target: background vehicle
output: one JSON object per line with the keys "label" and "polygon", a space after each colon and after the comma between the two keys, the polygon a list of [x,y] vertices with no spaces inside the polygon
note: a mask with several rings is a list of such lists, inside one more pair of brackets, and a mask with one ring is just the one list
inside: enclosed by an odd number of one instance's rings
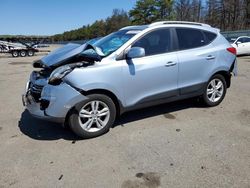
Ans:
{"label": "background vehicle", "polygon": [[236,51],[220,33],[218,29],[213,28],[206,24],[187,22],[167,22],[158,22],[148,25],[126,27],[99,40],[92,45],[87,43],[83,45],[69,44],[34,63],[34,67],[40,70],[32,72],[26,87],[26,91],[23,97],[23,102],[31,114],[37,117],[62,122],[68,122],[71,129],[78,135],[85,138],[90,138],[106,133],[113,124],[117,115],[131,110],[177,100],[193,97],[201,97],[207,106],[215,106],[221,103],[225,96],[226,90],[230,87],[231,73],[237,74]]}
{"label": "background vehicle", "polygon": [[35,53],[39,51],[33,47],[33,46],[26,43],[15,43],[3,41],[0,41],[0,53],[8,53],[12,54],[12,57],[17,57],[22,56],[20,57],[30,56],[34,56]]}
{"label": "background vehicle", "polygon": [[236,47],[237,55],[241,55],[250,54],[250,37],[246,36],[243,36],[239,37],[232,42],[232,45],[235,49]]}

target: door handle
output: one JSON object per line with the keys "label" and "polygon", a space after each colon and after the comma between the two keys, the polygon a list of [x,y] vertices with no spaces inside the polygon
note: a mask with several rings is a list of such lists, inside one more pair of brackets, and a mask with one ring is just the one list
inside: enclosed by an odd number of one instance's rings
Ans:
{"label": "door handle", "polygon": [[174,66],[178,63],[171,61],[170,61],[166,63],[165,66],[166,67]]}
{"label": "door handle", "polygon": [[207,60],[211,60],[215,59],[215,56],[211,55],[210,55],[206,57]]}

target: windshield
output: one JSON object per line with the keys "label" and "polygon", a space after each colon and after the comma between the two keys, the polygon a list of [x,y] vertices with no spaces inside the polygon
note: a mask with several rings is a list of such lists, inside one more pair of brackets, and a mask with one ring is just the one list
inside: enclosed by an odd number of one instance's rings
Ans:
{"label": "windshield", "polygon": [[[115,51],[119,48],[130,39],[138,33],[141,32],[138,30],[123,30],[119,31],[112,33],[111,34],[96,41],[92,44],[97,50],[101,51],[101,55],[102,53],[104,57],[109,55]],[[88,49],[83,52],[83,54],[90,55],[90,54],[92,55],[96,54],[96,51],[92,49]]]}

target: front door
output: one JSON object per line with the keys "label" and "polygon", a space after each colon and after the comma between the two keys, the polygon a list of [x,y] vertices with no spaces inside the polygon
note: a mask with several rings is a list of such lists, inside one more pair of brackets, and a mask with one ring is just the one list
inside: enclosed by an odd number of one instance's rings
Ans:
{"label": "front door", "polygon": [[153,31],[147,34],[134,43],[131,47],[141,47],[145,49],[145,57],[130,59],[132,60],[123,60],[123,72],[124,94],[126,101],[126,106],[131,107],[138,104],[142,104],[159,100],[175,96],[178,94],[177,86],[178,72],[178,61],[176,53],[172,52],[172,47],[171,34],[170,29],[162,28]]}

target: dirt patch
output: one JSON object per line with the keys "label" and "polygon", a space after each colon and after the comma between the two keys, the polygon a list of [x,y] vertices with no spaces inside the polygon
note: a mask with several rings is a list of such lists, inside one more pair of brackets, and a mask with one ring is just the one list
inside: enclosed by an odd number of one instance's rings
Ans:
{"label": "dirt patch", "polygon": [[32,63],[28,62],[12,62],[8,64],[13,65],[28,65],[26,64],[30,65]]}
{"label": "dirt patch", "polygon": [[241,115],[245,117],[250,117],[250,110],[243,109],[241,112]]}
{"label": "dirt patch", "polygon": [[165,113],[167,114],[164,114],[164,117],[168,119],[175,119],[177,118],[173,115],[169,113]]}
{"label": "dirt patch", "polygon": [[239,117],[242,124],[246,124],[246,125],[250,126],[250,110],[244,109],[240,111],[242,112],[239,113]]}
{"label": "dirt patch", "polygon": [[139,179],[135,180],[130,180],[124,181],[121,187],[124,188],[155,188],[159,187],[161,183],[160,182],[160,176],[156,173],[152,172],[146,173],[141,173],[141,172],[134,175]]}
{"label": "dirt patch", "polygon": [[238,77],[247,78],[247,75],[243,74],[238,74]]}

